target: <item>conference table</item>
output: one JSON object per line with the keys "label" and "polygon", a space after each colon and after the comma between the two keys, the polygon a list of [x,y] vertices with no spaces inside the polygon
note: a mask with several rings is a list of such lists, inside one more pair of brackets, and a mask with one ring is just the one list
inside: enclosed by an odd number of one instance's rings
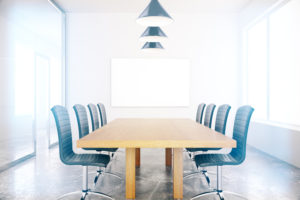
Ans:
{"label": "conference table", "polygon": [[126,148],[126,199],[135,199],[135,179],[136,181],[135,172],[136,166],[140,166],[140,148],[165,148],[165,157],[167,166],[172,166],[172,148],[173,150],[173,195],[174,199],[183,199],[183,148],[189,147],[190,148],[203,148],[236,148],[236,141],[226,136],[190,119],[186,119],[172,118],[168,119],[164,118],[139,118],[135,119],[127,118],[120,118],[111,122],[82,138],[77,141],[77,148]]}

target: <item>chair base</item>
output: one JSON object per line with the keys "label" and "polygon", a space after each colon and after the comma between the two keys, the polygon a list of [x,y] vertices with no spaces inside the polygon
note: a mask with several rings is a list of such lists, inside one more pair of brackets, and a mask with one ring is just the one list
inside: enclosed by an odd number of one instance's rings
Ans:
{"label": "chair base", "polygon": [[[238,194],[232,192],[224,191],[222,189],[222,166],[217,166],[217,189],[215,189],[212,191],[205,192],[197,195],[190,199],[193,200],[197,198],[202,197],[207,195],[216,194],[219,196],[220,200],[225,200],[225,198],[223,194],[223,193],[227,193],[232,194],[236,196],[238,196],[242,198],[246,199],[246,198]],[[205,172],[207,173],[206,170]]]}
{"label": "chair base", "polygon": [[201,171],[199,172],[195,172],[187,175],[183,177],[183,179],[187,179],[194,176],[199,174],[200,176],[201,174],[204,175],[205,178],[207,182],[209,187],[210,187],[210,180],[208,174],[206,173],[209,173],[205,171]]}
{"label": "chair base", "polygon": [[[200,170],[202,171],[192,173],[187,175],[183,177],[183,179],[187,179],[199,174],[200,176],[201,174],[204,175],[205,178],[207,182],[209,187],[210,187],[210,179],[208,175],[208,174],[212,174],[217,175],[217,173],[208,171]],[[228,180],[229,182],[229,178],[225,176],[222,176],[222,178],[224,178]]]}
{"label": "chair base", "polygon": [[112,176],[113,176],[122,180],[123,182],[123,178],[122,178],[119,176],[115,174],[108,172],[103,171],[99,170],[101,171],[97,171],[94,181],[94,188],[95,188],[99,177],[101,174],[105,175],[106,174]]}
{"label": "chair base", "polygon": [[247,200],[248,199],[236,193],[231,192],[227,191],[218,190],[214,190],[212,191],[206,192],[199,194],[195,196],[190,199],[191,200],[197,199],[197,198],[209,195],[215,194],[219,196],[220,200],[225,200],[225,198],[223,194],[224,193],[226,193],[234,195],[242,198]]}
{"label": "chair base", "polygon": [[86,191],[78,191],[66,194],[58,198],[57,200],[64,198],[71,195],[78,194],[82,194],[82,195],[80,200],[85,200],[86,196],[90,194],[96,195],[108,198],[109,199],[114,200],[111,196],[104,194],[100,192],[88,190]]}
{"label": "chair base", "polygon": [[[112,173],[99,170],[95,171],[97,172],[89,172],[88,175],[92,174],[96,174],[96,175],[94,179],[94,189],[96,185],[100,175],[103,174],[103,175],[107,174],[108,175],[113,176],[122,180],[123,182],[123,178],[121,178],[121,177],[117,175]],[[76,182],[78,178],[82,177],[84,175],[81,175],[77,177],[73,180]]]}
{"label": "chair base", "polygon": [[[115,200],[112,197],[106,194],[104,194],[100,192],[94,191],[90,191],[92,190],[88,189],[88,166],[83,166],[83,176],[82,174],[83,180],[83,188],[81,192],[79,191],[66,194],[58,198],[59,199],[61,199],[68,196],[75,194],[80,193],[82,194],[81,199],[81,200],[85,200],[85,199],[88,194],[92,194],[108,198],[112,200]],[[100,169],[96,172],[100,174],[98,175],[97,180],[98,180],[99,175],[102,173],[101,170],[100,166],[99,168]],[[119,176],[115,175],[113,175],[117,177]],[[107,174],[109,174],[108,172]]]}
{"label": "chair base", "polygon": [[[77,178],[78,179],[84,175],[80,175],[78,176],[74,179],[74,182],[77,182]],[[88,175],[98,173],[96,172],[89,172]]]}

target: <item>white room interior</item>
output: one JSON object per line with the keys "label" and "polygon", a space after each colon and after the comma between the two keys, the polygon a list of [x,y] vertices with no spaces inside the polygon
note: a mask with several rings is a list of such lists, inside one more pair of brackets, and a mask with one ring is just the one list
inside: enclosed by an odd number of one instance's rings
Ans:
{"label": "white room interior", "polygon": [[[229,116],[226,134],[231,137],[235,112],[238,107],[244,104],[243,97],[243,32],[246,27],[279,5],[282,1],[273,0],[255,1],[244,1],[236,2],[230,7],[216,6],[214,1],[198,3],[199,9],[189,6],[181,8],[179,0],[175,6],[169,8],[173,11],[172,16],[177,22],[162,29],[171,38],[162,44],[167,51],[156,53],[145,53],[140,51],[143,43],[137,39],[145,28],[134,23],[138,13],[134,13],[136,8],[125,9],[121,6],[112,9],[114,2],[101,4],[103,9],[91,5],[85,6],[75,3],[68,7],[68,1],[60,0],[61,6],[69,12],[67,19],[67,62],[66,69],[73,73],[67,73],[66,82],[66,95],[68,110],[77,103],[84,104],[100,101],[105,104],[109,121],[119,118],[150,117],[156,118],[181,117],[194,119],[196,114],[195,110],[200,102],[214,102],[217,106],[226,103],[233,107]],[[175,108],[117,108],[111,107],[110,80],[111,74],[111,62],[112,58],[181,58],[190,59],[191,74],[190,103],[189,107]],[[294,165],[300,168],[300,159],[295,154],[299,149],[298,141],[299,127],[290,125],[284,127],[279,123],[265,123],[253,120],[250,127],[248,143],[257,148]],[[76,130],[76,117],[72,112],[73,130]],[[101,86],[101,92],[96,92],[99,86]],[[78,133],[74,133],[74,138],[78,137]],[[120,13],[120,9],[127,13]],[[171,4],[167,0],[166,5]],[[271,136],[273,141],[269,142]],[[83,79],[88,81],[78,81]]]}
{"label": "white room interior", "polygon": [[[267,112],[265,117],[261,117],[260,111],[249,96],[248,44],[249,30],[265,18],[286,5],[293,5],[295,11],[291,14],[290,23],[285,27],[289,32],[292,26],[296,36],[300,31],[300,24],[296,24],[300,11],[300,0],[187,0],[159,0],[174,20],[173,24],[161,28],[170,39],[162,43],[166,51],[151,53],[141,52],[144,43],[138,39],[146,28],[137,24],[136,19],[149,2],[133,0],[122,1],[118,0],[103,1],[87,0],[54,0],[66,12],[65,45],[64,49],[62,30],[64,26],[60,13],[46,0],[26,0],[26,3],[21,0],[0,0],[0,122],[0,143],[5,151],[10,151],[10,158],[6,155],[0,159],[5,165],[28,155],[36,155],[36,141],[40,134],[40,145],[46,145],[47,149],[57,144],[58,139],[53,116],[49,109],[55,105],[63,105],[69,110],[74,144],[79,138],[77,120],[73,108],[74,104],[104,103],[106,111],[108,123],[118,118],[187,118],[195,120],[197,108],[200,103],[214,103],[217,107],[223,104],[228,104],[232,107],[227,121],[226,136],[232,137],[235,114],[239,107],[247,104],[252,105],[255,110],[250,124],[247,144],[300,169],[300,159],[298,155],[300,148],[300,107],[293,107],[300,98],[299,85],[288,89],[296,92],[283,93],[287,87],[297,82],[295,77],[289,84],[283,76],[294,75],[296,63],[294,68],[286,66],[277,71],[277,78],[281,76],[284,82],[277,81],[276,87],[283,97],[273,104],[273,110],[267,104],[278,96],[262,96],[256,99],[266,99]],[[138,59],[142,62],[148,59],[179,59],[187,62],[189,77],[181,83],[188,83],[189,90],[181,104],[177,102],[172,106],[140,105],[134,106],[122,105],[118,102],[112,105],[112,61],[120,59]],[[265,80],[263,69],[256,69],[257,81]],[[293,116],[293,121],[284,121],[284,115]],[[273,118],[276,106],[278,108],[277,119]],[[88,114],[90,130],[92,130],[91,119]],[[299,39],[293,43],[300,44]],[[272,94],[279,93],[274,89]],[[251,80],[255,82],[254,74]],[[215,114],[212,126],[214,128]],[[80,152],[74,145],[75,151]],[[300,48],[294,51],[300,52]],[[21,138],[20,132],[24,133]]]}
{"label": "white room interior", "polygon": [[[111,58],[182,58],[190,60],[190,69],[191,71],[190,106],[179,108],[114,108],[110,106],[106,108],[108,115],[108,120],[111,121],[117,118],[127,118],[142,117],[146,118],[157,117],[165,118],[172,117],[181,117],[194,119],[196,115],[195,111],[199,103],[200,99],[205,102],[215,101],[216,106],[225,102],[232,105],[233,109],[237,109],[239,100],[238,97],[238,64],[238,14],[205,14],[201,13],[189,14],[173,14],[173,18],[178,19],[172,26],[165,27],[164,31],[169,35],[170,40],[164,43],[164,47],[169,50],[162,53],[153,53],[149,54],[139,51],[144,43],[136,39],[142,33],[144,28],[135,24],[135,19],[138,13],[126,14],[115,14],[113,13],[103,14],[88,13],[80,14],[71,13],[67,18],[67,59],[67,66],[66,71],[72,70],[72,74],[67,73],[66,82],[66,88],[70,85],[76,85],[76,90],[71,89],[66,92],[67,105],[70,110],[77,102],[84,105],[93,102],[101,101],[104,105],[110,105],[110,84]],[[102,92],[94,92],[97,85],[101,85]],[[71,114],[71,119],[76,121],[75,114]],[[214,95],[218,96],[222,95],[222,99],[215,99]],[[88,79],[90,82],[81,82],[80,79]],[[128,47],[128,49],[119,48],[119,45]],[[229,120],[233,120],[234,116],[232,115]],[[220,73],[214,73],[217,69]],[[222,82],[222,84],[216,84],[216,82]],[[88,52],[87,49],[94,49]],[[183,30],[178,32],[178,28]],[[71,33],[76,31],[76,35]],[[84,96],[89,93],[89,97]],[[100,38],[106,38],[104,41]],[[68,59],[72,57],[77,59]],[[190,23],[186,23],[188,19]],[[73,41],[77,41],[75,45]],[[218,55],[218,59],[214,58]],[[68,66],[72,66],[69,70]],[[173,40],[177,42],[170,42]]]}

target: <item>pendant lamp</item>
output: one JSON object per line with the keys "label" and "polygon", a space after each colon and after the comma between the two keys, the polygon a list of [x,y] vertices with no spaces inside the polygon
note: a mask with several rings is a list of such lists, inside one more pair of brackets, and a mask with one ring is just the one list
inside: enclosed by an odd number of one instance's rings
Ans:
{"label": "pendant lamp", "polygon": [[142,13],[138,18],[135,23],[146,26],[151,26],[155,27],[158,26],[162,26],[169,25],[173,23],[173,20],[169,15],[164,9],[158,1],[159,0],[151,0],[150,4],[148,6]]}
{"label": "pendant lamp", "polygon": [[163,51],[164,49],[162,45],[158,42],[148,42],[142,47],[141,51],[146,52],[156,52]]}
{"label": "pendant lamp", "polygon": [[149,42],[161,42],[167,40],[168,40],[168,38],[162,30],[158,27],[148,27],[145,31],[141,36],[139,39],[142,41]]}

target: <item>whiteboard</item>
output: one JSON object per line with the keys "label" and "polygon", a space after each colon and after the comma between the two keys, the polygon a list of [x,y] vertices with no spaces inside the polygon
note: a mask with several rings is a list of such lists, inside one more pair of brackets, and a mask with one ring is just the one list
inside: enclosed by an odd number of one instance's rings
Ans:
{"label": "whiteboard", "polygon": [[185,107],[189,106],[190,86],[190,68],[189,59],[164,59],[160,58],[150,59],[145,59],[115,58],[111,60],[111,106],[114,107]]}

